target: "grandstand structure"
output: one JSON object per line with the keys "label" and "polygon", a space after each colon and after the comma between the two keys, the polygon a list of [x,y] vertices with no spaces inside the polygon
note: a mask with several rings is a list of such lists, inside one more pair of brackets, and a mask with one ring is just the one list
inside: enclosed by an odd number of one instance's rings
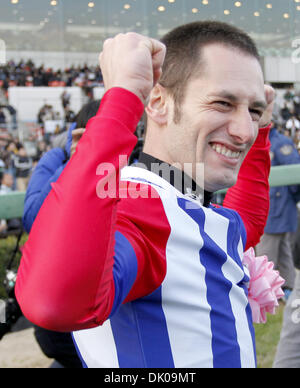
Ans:
{"label": "grandstand structure", "polygon": [[0,39],[5,42],[8,60],[32,59],[37,65],[44,64],[50,67],[61,68],[86,63],[91,66],[97,64],[97,56],[105,39],[118,33],[132,31],[158,38],[177,25],[198,20],[208,19],[225,21],[233,24],[248,32],[257,42],[264,64],[267,82],[300,82],[300,71],[297,65],[300,61],[300,0],[187,0],[58,0],[2,0],[1,5],[0,28]]}

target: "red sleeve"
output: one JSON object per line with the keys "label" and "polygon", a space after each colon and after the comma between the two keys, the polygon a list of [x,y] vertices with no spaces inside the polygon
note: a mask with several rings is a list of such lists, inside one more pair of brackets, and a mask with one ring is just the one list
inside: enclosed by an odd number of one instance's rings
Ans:
{"label": "red sleeve", "polygon": [[130,182],[131,190],[140,197],[136,199],[130,197],[120,202],[118,209],[117,229],[125,236],[136,253],[137,261],[137,276],[129,292],[124,300],[124,303],[143,297],[155,291],[161,284],[166,274],[166,249],[171,230],[161,199],[153,187],[147,185],[134,183]]}
{"label": "red sleeve", "polygon": [[264,229],[267,221],[269,210],[269,176],[271,163],[270,160],[270,143],[269,138],[270,126],[265,128],[260,129],[256,141],[248,153],[240,170],[236,185],[229,189],[224,200],[224,207],[230,208],[235,210],[240,214],[245,226],[247,234],[247,238],[246,249],[256,246],[264,232]]}
{"label": "red sleeve", "polygon": [[[114,88],[107,92],[102,101],[98,114],[90,120],[75,153],[44,202],[32,228],[28,241],[25,246],[17,278],[16,295],[24,315],[33,323],[51,330],[65,331],[76,330],[101,325],[109,315],[113,306],[114,290],[113,273],[118,194],[99,199],[100,190],[106,190],[110,183],[119,182],[119,156],[123,155],[123,161],[130,155],[136,143],[136,138],[133,133],[143,112],[143,104],[135,95],[121,88]],[[107,175],[100,176],[101,170],[98,164],[106,162]]]}

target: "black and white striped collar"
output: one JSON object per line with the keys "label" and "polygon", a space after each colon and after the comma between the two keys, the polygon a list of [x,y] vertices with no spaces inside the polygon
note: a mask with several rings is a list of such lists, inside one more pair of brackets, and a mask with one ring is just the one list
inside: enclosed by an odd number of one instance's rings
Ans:
{"label": "black and white striped collar", "polygon": [[[199,187],[195,181],[183,171],[179,169],[148,154],[141,152],[138,163],[138,167],[142,167],[156,174],[165,179],[167,179],[170,184],[183,194],[188,196],[195,200],[199,200],[205,207],[209,206],[213,196],[213,193],[206,191]],[[163,176],[164,166],[169,167],[169,174]]]}

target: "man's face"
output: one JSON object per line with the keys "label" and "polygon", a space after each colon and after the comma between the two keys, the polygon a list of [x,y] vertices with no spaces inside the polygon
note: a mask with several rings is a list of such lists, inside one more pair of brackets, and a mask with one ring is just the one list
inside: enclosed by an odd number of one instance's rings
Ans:
{"label": "man's face", "polygon": [[4,174],[3,177],[2,184],[10,188],[13,186],[13,178],[11,174]]}
{"label": "man's face", "polygon": [[[168,149],[168,161],[172,163],[204,163],[204,188],[209,191],[215,191],[235,184],[240,167],[247,153],[257,137],[260,118],[264,110],[265,100],[263,75],[258,61],[253,57],[244,54],[239,51],[217,44],[212,44],[204,48],[202,52],[202,64],[204,72],[197,78],[191,79],[186,87],[184,100],[180,108],[181,112],[180,122],[175,124],[171,117],[168,127],[164,134],[165,145]],[[199,179],[193,175],[200,185]]]}
{"label": "man's face", "polygon": [[19,149],[19,155],[25,157],[26,156],[26,152],[25,147],[24,149],[23,147]]}

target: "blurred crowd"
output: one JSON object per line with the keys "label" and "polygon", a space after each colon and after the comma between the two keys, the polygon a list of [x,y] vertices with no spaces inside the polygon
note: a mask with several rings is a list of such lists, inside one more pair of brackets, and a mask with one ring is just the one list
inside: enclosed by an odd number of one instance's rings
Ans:
{"label": "blurred crowd", "polygon": [[13,61],[8,62],[5,66],[0,66],[0,86],[3,90],[7,91],[9,87],[14,86],[54,87],[61,86],[68,87],[77,86],[83,88],[91,88],[103,85],[103,80],[100,68],[98,66],[92,67],[88,67],[87,65],[81,66],[75,66],[62,70],[53,70],[52,68],[48,68],[43,65],[37,66],[30,60],[26,62],[24,61],[17,63]]}
{"label": "blurred crowd", "polygon": [[9,186],[4,187],[3,182],[0,189],[1,191],[5,190],[7,193],[8,189],[22,191],[26,191],[27,186],[28,182],[33,166],[33,158],[29,157],[25,148],[24,145],[15,139],[10,135],[5,135],[0,136],[0,171],[7,181],[7,176],[10,176],[9,182],[11,182]]}
{"label": "blurred crowd", "polygon": [[286,136],[292,139],[300,154],[300,90],[296,90],[292,87],[285,91],[281,98],[277,98],[274,111],[274,119],[277,129]]}

